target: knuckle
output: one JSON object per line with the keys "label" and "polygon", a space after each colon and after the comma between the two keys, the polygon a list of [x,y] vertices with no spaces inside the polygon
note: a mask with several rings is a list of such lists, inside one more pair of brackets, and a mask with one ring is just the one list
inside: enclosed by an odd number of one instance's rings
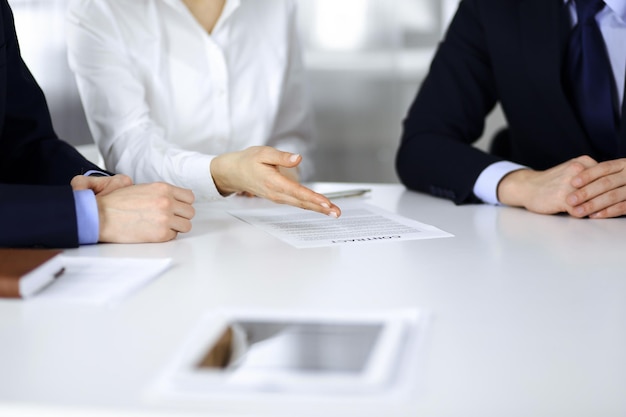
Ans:
{"label": "knuckle", "polygon": [[626,203],[625,201],[621,201],[621,202],[615,205],[611,211],[615,216],[620,216],[626,214]]}
{"label": "knuckle", "polygon": [[590,214],[589,208],[589,204],[585,204],[575,207],[568,207],[566,210],[570,215],[574,217],[581,218],[585,217]]}
{"label": "knuckle", "polygon": [[617,160],[609,160],[604,164],[611,170],[617,170],[621,167],[621,163]]}
{"label": "knuckle", "polygon": [[[598,180],[599,185],[604,189],[608,189],[612,188],[613,183],[610,177],[604,176]],[[614,191],[613,189],[611,192]]]}
{"label": "knuckle", "polygon": [[621,193],[619,190],[615,189],[612,190],[606,193],[607,199],[608,197],[609,202],[619,202],[621,199]]}
{"label": "knuckle", "polygon": [[181,231],[186,233],[192,230],[192,225],[190,221],[187,221],[183,223],[182,229]]}
{"label": "knuckle", "polygon": [[268,195],[268,199],[270,199],[270,200],[280,204],[285,204],[289,201],[281,194],[277,193],[269,193]]}
{"label": "knuckle", "polygon": [[160,196],[156,198],[154,203],[156,208],[160,211],[168,211],[171,209],[172,205],[172,200],[167,197],[164,196]]}
{"label": "knuckle", "polygon": [[586,176],[584,165],[579,162],[575,161],[570,161],[570,163],[568,163],[566,168],[568,175],[575,176],[573,175],[578,175],[585,180],[589,179],[587,174]]}
{"label": "knuckle", "polygon": [[585,216],[585,215],[580,213],[579,211],[574,209],[569,208],[566,210],[569,215],[576,218],[580,218]]}
{"label": "knuckle", "polygon": [[277,188],[272,178],[274,176],[272,175],[273,176],[268,176],[264,177],[261,183],[262,188],[268,193],[276,193],[276,188]]}
{"label": "knuckle", "polygon": [[590,201],[582,205],[582,212],[580,216],[581,217],[583,217],[595,212],[598,211],[596,207],[595,206],[594,202]]}
{"label": "knuckle", "polygon": [[253,146],[249,148],[248,148],[250,152],[256,156],[262,157],[263,156],[265,152],[264,147],[260,146]]}
{"label": "knuckle", "polygon": [[167,229],[161,229],[155,236],[155,240],[159,242],[169,241],[169,240],[173,239],[172,233],[173,233],[171,230]]}
{"label": "knuckle", "polygon": [[276,192],[264,185],[262,192],[258,192],[262,190],[258,190],[258,191],[254,193],[257,195],[273,201],[277,201],[275,200],[280,197],[279,196]]}
{"label": "knuckle", "polygon": [[571,207],[567,206],[563,211],[568,213],[570,216],[578,218],[584,217],[587,214],[583,212],[580,207]]}
{"label": "knuckle", "polygon": [[168,229],[167,224],[168,226],[169,216],[164,213],[160,213],[155,216],[155,221],[159,230],[163,231]]}
{"label": "knuckle", "polygon": [[166,194],[169,190],[170,186],[167,184],[163,182],[157,182],[150,185],[152,186],[150,187],[154,188],[154,191],[159,194]]}

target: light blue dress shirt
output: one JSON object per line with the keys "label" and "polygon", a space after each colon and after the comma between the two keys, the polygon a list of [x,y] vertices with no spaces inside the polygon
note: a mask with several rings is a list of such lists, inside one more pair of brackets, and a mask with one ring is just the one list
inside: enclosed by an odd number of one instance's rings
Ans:
{"label": "light blue dress shirt", "polygon": [[77,191],[74,191],[74,200],[75,204],[79,243],[81,245],[98,243],[99,233],[99,221],[97,204],[94,192],[91,190],[81,190]]}
{"label": "light blue dress shirt", "polygon": [[[624,99],[624,88],[626,73],[626,0],[605,0],[606,6],[595,16],[605,42],[611,64],[619,99],[620,109]],[[491,204],[500,204],[497,198],[497,188],[500,181],[509,173],[527,167],[508,161],[500,161],[489,166],[481,172],[473,188],[474,194],[484,202]],[[574,0],[564,0],[569,9],[573,26],[577,24],[577,14]]]}
{"label": "light blue dress shirt", "polygon": [[[99,216],[96,198],[93,190],[79,190],[74,192],[74,198],[76,214],[79,244],[83,245],[88,244],[94,244],[98,242],[99,234]],[[83,174],[87,176],[96,173],[102,175],[109,176],[105,172],[91,170]]]}

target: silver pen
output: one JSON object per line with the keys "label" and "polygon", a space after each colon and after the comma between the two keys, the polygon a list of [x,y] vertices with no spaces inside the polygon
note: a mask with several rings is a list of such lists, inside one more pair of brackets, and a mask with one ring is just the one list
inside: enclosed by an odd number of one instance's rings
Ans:
{"label": "silver pen", "polygon": [[334,199],[350,197],[361,196],[371,191],[371,189],[349,189],[351,190],[346,190],[333,192],[323,193],[328,199]]}

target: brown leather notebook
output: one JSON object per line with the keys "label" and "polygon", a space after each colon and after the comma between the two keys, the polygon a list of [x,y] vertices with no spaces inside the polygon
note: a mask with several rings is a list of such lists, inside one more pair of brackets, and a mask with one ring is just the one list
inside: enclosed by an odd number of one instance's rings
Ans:
{"label": "brown leather notebook", "polygon": [[11,298],[26,298],[36,293],[48,285],[56,278],[61,275],[64,269],[63,258],[59,255],[63,252],[60,250],[46,249],[16,249],[0,248],[0,297]]}

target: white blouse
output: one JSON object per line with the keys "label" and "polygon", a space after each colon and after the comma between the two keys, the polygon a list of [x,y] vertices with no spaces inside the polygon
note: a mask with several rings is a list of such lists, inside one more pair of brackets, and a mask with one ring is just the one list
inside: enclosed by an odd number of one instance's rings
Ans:
{"label": "white blouse", "polygon": [[212,34],[208,34],[196,20],[181,0],[71,0],[68,12],[68,46],[70,66],[75,75],[90,129],[109,170],[129,175],[137,182],[165,181],[194,191],[197,198],[220,198],[210,174],[210,162],[216,155],[257,145],[267,145],[304,156],[299,172],[304,180],[313,172],[309,153],[312,148],[312,124],[295,21],[296,5],[292,0],[228,0]]}

